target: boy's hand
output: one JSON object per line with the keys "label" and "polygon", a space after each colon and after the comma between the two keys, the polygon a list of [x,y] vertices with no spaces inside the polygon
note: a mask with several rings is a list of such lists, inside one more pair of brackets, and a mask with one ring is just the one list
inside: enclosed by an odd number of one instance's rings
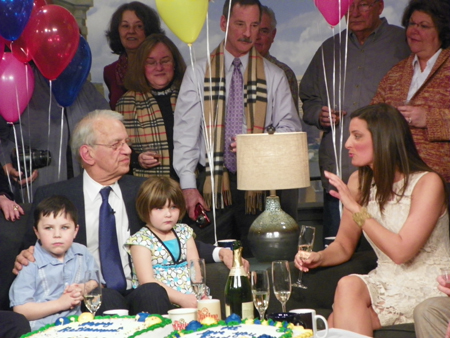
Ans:
{"label": "boy's hand", "polygon": [[64,291],[63,294],[65,294],[72,298],[72,306],[69,308],[72,309],[76,306],[80,305],[83,300],[83,284],[73,284],[67,286]]}
{"label": "boy's hand", "polygon": [[[65,292],[59,297],[61,298],[58,299],[64,309],[72,309],[80,305],[81,303],[81,301],[79,297],[75,297],[74,298],[73,293],[69,293]],[[82,300],[82,295],[81,298]]]}

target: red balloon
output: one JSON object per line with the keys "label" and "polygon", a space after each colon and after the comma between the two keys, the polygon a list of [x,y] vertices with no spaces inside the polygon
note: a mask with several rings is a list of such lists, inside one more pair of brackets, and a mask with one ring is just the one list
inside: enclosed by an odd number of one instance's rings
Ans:
{"label": "red balloon", "polygon": [[29,62],[32,58],[31,52],[30,51],[23,36],[26,30],[26,27],[23,34],[16,40],[9,43],[9,47],[12,53],[16,59],[24,63],[25,63]]}
{"label": "red balloon", "polygon": [[30,66],[19,61],[10,53],[4,53],[4,54],[0,63],[0,92],[2,93],[0,96],[0,115],[8,122],[16,122],[30,101],[34,88],[34,75]]}
{"label": "red balloon", "polygon": [[30,32],[25,38],[26,44],[36,65],[44,77],[50,80],[55,80],[63,71],[71,61],[77,50],[79,42],[79,29],[75,19],[71,13],[63,7],[55,5],[45,5],[40,7],[37,13],[29,19]]}
{"label": "red balloon", "polygon": [[34,0],[32,12],[32,15],[34,11],[38,11],[40,8],[41,7],[47,5],[47,4],[46,0]]}

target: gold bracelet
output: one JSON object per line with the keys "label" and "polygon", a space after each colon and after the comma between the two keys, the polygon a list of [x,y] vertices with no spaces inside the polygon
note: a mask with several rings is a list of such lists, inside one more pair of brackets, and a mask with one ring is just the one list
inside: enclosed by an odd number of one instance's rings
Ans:
{"label": "gold bracelet", "polygon": [[372,216],[367,210],[365,207],[362,207],[360,212],[353,213],[352,217],[356,224],[360,227],[362,227],[366,220],[372,218]]}

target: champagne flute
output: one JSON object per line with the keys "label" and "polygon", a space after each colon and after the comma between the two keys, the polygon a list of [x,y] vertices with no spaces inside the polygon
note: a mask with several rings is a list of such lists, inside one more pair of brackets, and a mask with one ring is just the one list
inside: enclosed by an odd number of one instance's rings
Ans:
{"label": "champagne flute", "polygon": [[286,304],[290,296],[291,292],[291,278],[289,266],[289,262],[286,260],[282,260],[280,261],[276,261],[272,262],[272,281],[274,293],[276,297],[282,306],[282,312],[286,312]]}
{"label": "champagne flute", "polygon": [[260,317],[261,321],[265,319],[264,315],[269,305],[270,293],[269,279],[267,270],[258,270],[254,271],[251,271],[251,287],[253,299],[254,307],[258,310]]}
{"label": "champagne flute", "polygon": [[205,295],[206,291],[206,276],[205,259],[195,259],[189,261],[189,270],[191,285],[198,300],[202,299]]}
{"label": "champagne flute", "polygon": [[83,293],[84,303],[86,307],[94,317],[96,312],[99,308],[102,302],[102,287],[100,282],[100,278],[99,271],[87,271],[85,275],[84,284],[84,289]]}
{"label": "champagne flute", "polygon": [[[298,248],[300,259],[303,260],[308,258],[313,247],[315,236],[315,227],[311,226],[302,225],[301,228],[299,237],[298,242]],[[307,286],[303,285],[302,278],[303,274],[302,270],[299,270],[298,279],[292,286],[307,289]]]}

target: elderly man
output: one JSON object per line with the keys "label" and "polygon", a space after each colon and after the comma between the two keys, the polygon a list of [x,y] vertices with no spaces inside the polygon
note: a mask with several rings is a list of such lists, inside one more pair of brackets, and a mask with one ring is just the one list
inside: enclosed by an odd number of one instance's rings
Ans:
{"label": "elderly man", "polygon": [[[279,61],[273,56],[269,52],[276,35],[277,31],[276,27],[277,23],[275,15],[272,9],[267,6],[261,5],[262,13],[258,36],[254,44],[257,51],[265,58],[283,70],[287,78],[292,96],[297,112],[299,108],[298,106],[299,102],[298,95],[298,84],[296,76],[292,69],[284,63]],[[289,189],[277,191],[277,195],[280,196],[281,208],[296,220],[298,212],[298,207],[299,189]]]}
{"label": "elderly man", "polygon": [[[258,36],[262,4],[257,0],[231,0],[226,0],[220,22],[221,31],[228,31],[227,40],[222,42],[211,55],[211,68],[208,67],[206,58],[198,62],[194,69],[189,66],[183,79],[175,111],[174,138],[174,167],[179,177],[190,219],[195,219],[195,208],[199,204],[208,209],[212,204],[212,197],[215,193],[217,212],[217,239],[230,238],[239,238],[243,241],[244,249],[249,247],[246,240],[249,227],[256,216],[245,213],[245,205],[248,210],[254,211],[258,200],[262,200],[262,193],[251,196],[249,192],[236,191],[236,134],[264,132],[266,126],[273,125],[278,132],[295,131],[301,130],[299,118],[283,71],[259,55],[253,46]],[[199,238],[204,238],[211,227],[200,229],[194,228]],[[211,185],[211,161],[214,162],[214,186]],[[206,143],[211,144],[214,149],[208,149],[211,158],[207,159]],[[200,173],[196,182],[196,171]],[[211,236],[206,240],[213,241]]]}
{"label": "elderly man", "polygon": [[[165,290],[156,283],[148,283],[135,288],[132,284],[132,271],[129,257],[123,246],[128,237],[138,231],[145,224],[139,218],[135,208],[135,198],[141,184],[145,179],[128,175],[131,150],[127,143],[128,135],[122,122],[123,116],[116,112],[105,110],[97,110],[90,113],[79,122],[72,136],[71,144],[73,153],[77,154],[84,170],[82,174],[70,180],[56,183],[39,188],[35,195],[31,214],[38,203],[47,197],[57,194],[66,196],[75,204],[79,213],[79,230],[76,241],[87,246],[99,264],[106,284],[103,293],[102,306],[98,312],[102,314],[103,310],[129,308],[131,315],[142,311],[165,314],[172,307]],[[214,253],[229,261],[232,254],[229,250],[217,248],[197,242],[198,249],[201,256],[211,261]],[[34,249],[29,249],[17,257],[16,268],[21,268],[21,264],[28,264],[28,259],[35,261],[30,255]],[[32,231],[32,217],[30,217],[28,231],[25,241],[26,245],[34,244],[35,237]]]}
{"label": "elderly man", "polygon": [[[379,18],[385,6],[383,0],[355,0],[350,8],[347,19],[349,31],[343,30],[341,38],[335,36],[325,41],[316,53],[306,71],[300,84],[300,97],[303,103],[303,118],[306,123],[315,126],[323,131],[319,154],[319,162],[324,190],[324,237],[335,236],[339,227],[340,220],[339,207],[339,200],[333,197],[328,193],[332,188],[323,174],[324,170],[337,173],[337,163],[342,163],[341,172],[342,179],[347,182],[350,174],[357,169],[351,165],[350,160],[346,152],[342,152],[342,159],[338,150],[338,157],[336,161],[333,144],[333,134],[331,130],[331,124],[340,125],[339,116],[334,109],[341,108],[343,116],[348,115],[355,110],[370,103],[382,78],[392,66],[408,56],[410,51],[405,38],[405,33],[403,29],[389,24],[385,18]],[[341,107],[332,107],[332,120],[330,122],[326,84],[328,85],[329,97],[331,104],[339,105],[338,94],[338,87],[333,91],[333,78],[334,74],[337,81],[341,81],[346,86],[341,89],[345,94]],[[339,67],[333,68],[333,60],[345,60],[345,53],[348,57],[346,72],[344,66],[340,75]],[[342,129],[344,143],[349,135],[349,119],[344,117]],[[341,126],[336,129],[335,142],[339,150],[340,131]],[[324,76],[324,67],[322,59],[323,54],[325,64],[326,80]],[[345,47],[348,36],[348,49]]]}
{"label": "elderly man", "polygon": [[258,36],[254,44],[257,51],[265,58],[283,70],[288,80],[289,85],[294,102],[298,112],[298,84],[296,76],[293,70],[287,65],[277,59],[269,53],[269,51],[274,41],[277,31],[276,27],[277,23],[274,11],[267,6],[261,5],[262,13]]}

